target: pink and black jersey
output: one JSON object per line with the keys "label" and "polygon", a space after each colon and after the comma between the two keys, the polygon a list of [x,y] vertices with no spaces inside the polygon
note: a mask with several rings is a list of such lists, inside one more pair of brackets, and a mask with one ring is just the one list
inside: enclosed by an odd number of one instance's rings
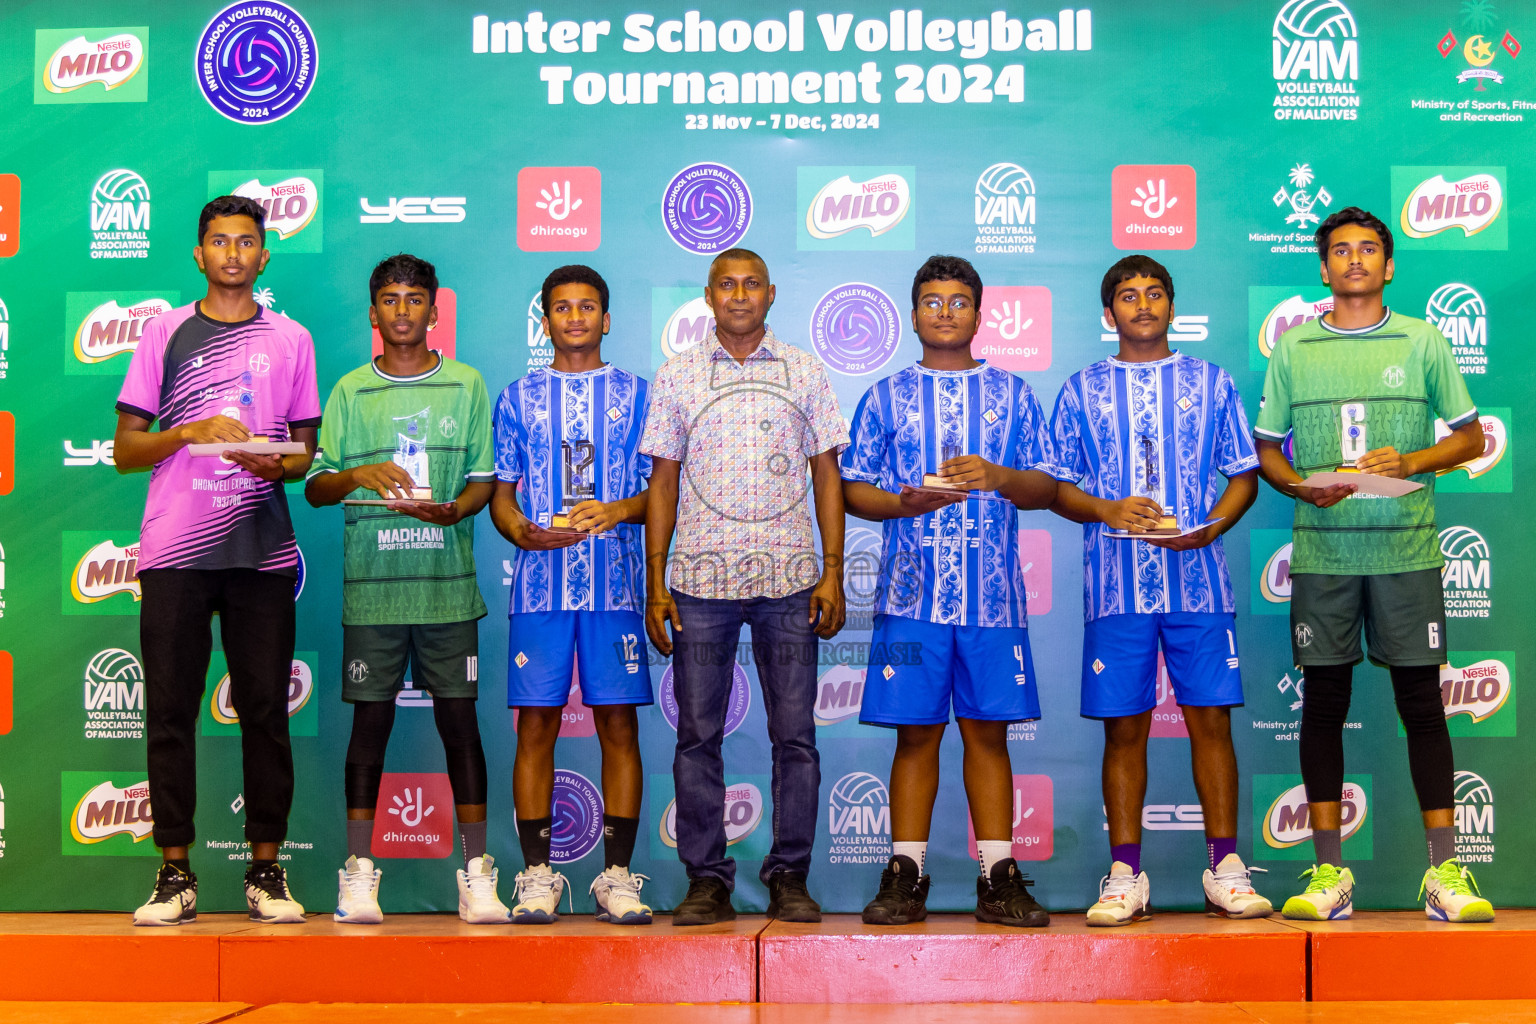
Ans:
{"label": "pink and black jersey", "polygon": [[[288,441],[290,428],[317,426],[321,420],[312,337],[301,325],[261,307],[251,320],[227,324],[204,317],[194,302],[147,321],[118,399],[117,411],[159,421],[163,430],[221,414],[241,421],[253,436],[273,441]],[[141,533],[140,569],[203,569],[250,568],[296,576],[297,548],[282,482],[268,482],[221,458],[193,458],[185,447],[153,467]]]}

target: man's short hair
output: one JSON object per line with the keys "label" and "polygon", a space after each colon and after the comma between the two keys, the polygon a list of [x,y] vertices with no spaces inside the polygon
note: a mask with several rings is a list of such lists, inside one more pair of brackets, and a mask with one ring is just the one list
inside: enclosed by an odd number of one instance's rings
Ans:
{"label": "man's short hair", "polygon": [[1330,237],[1332,232],[1342,226],[1356,224],[1374,231],[1380,237],[1385,259],[1392,259],[1394,244],[1393,236],[1386,224],[1372,214],[1358,207],[1351,206],[1335,212],[1322,221],[1316,232],[1316,242],[1321,259],[1326,263]]}
{"label": "man's short hair", "polygon": [[427,289],[430,304],[434,304],[439,285],[434,265],[411,254],[400,253],[386,258],[375,267],[369,279],[369,304],[373,304],[379,291],[388,284],[397,284]]}
{"label": "man's short hair", "polygon": [[249,197],[226,195],[211,200],[203,207],[199,219],[197,244],[201,245],[209,224],[213,219],[231,216],[247,216],[255,222],[261,247],[265,246],[265,224],[266,210],[258,203]]}
{"label": "man's short hair", "polygon": [[552,293],[557,287],[568,284],[581,284],[593,287],[598,293],[600,300],[600,310],[604,315],[608,312],[610,292],[607,283],[599,273],[586,265],[567,265],[556,268],[548,275],[542,285],[541,297],[542,307],[547,316],[550,306]]}
{"label": "man's short hair", "polygon": [[715,269],[720,263],[734,260],[756,262],[763,270],[765,281],[770,280],[766,262],[759,254],[752,250],[740,247],[732,247],[715,255],[710,264],[707,281],[713,282]]}
{"label": "man's short hair", "polygon": [[935,255],[928,258],[915,274],[912,286],[912,308],[917,309],[922,284],[934,281],[954,280],[966,285],[972,291],[975,304],[979,308],[982,296],[982,282],[980,276],[969,261],[960,257],[945,255]]}
{"label": "man's short hair", "polygon": [[1171,275],[1165,267],[1157,261],[1144,254],[1134,254],[1121,259],[1109,268],[1101,283],[1101,305],[1107,308],[1112,306],[1114,295],[1122,283],[1135,277],[1147,277],[1161,282],[1171,304],[1174,298],[1174,288]]}

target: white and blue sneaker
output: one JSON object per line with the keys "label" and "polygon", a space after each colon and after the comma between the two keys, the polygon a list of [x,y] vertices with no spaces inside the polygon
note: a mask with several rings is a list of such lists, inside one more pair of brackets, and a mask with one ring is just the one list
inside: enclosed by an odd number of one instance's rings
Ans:
{"label": "white and blue sneaker", "polygon": [[1282,916],[1287,919],[1321,921],[1348,919],[1352,915],[1353,876],[1351,870],[1324,863],[1309,868],[1299,877],[1310,878],[1309,884],[1302,893],[1287,900],[1282,909]]}
{"label": "white and blue sneaker", "polygon": [[349,856],[343,868],[338,870],[339,890],[337,907],[332,919],[338,923],[361,924],[378,924],[382,922],[383,916],[377,897],[382,872],[375,868],[371,859]]}
{"label": "white and blue sneaker", "polygon": [[649,877],[642,874],[631,874],[627,867],[610,866],[594,880],[589,890],[596,900],[595,921],[623,925],[650,925],[653,920],[651,908],[638,898],[642,884]]}
{"label": "white and blue sneaker", "polygon": [[469,924],[506,924],[511,918],[510,912],[497,895],[497,882],[500,872],[494,867],[494,857],[487,855],[470,860],[465,869],[458,870],[456,875],[459,895],[458,912],[460,919]]}

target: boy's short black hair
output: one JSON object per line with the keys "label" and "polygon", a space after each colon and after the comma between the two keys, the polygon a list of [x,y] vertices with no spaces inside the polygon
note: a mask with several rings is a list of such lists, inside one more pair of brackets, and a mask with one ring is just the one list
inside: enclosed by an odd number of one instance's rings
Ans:
{"label": "boy's short black hair", "polygon": [[434,265],[413,255],[401,253],[385,258],[374,268],[369,280],[369,304],[373,305],[380,289],[389,284],[400,284],[427,289],[430,304],[434,304],[439,285]]}
{"label": "boy's short black hair", "polygon": [[963,258],[949,255],[935,255],[928,258],[915,274],[911,294],[913,310],[917,308],[922,284],[934,281],[954,280],[966,285],[972,291],[975,304],[979,309],[982,297],[982,282],[980,276],[969,261]]}
{"label": "boy's short black hair", "polygon": [[1316,242],[1321,259],[1326,263],[1328,252],[1329,240],[1332,232],[1343,225],[1356,224],[1374,231],[1381,240],[1385,259],[1392,259],[1394,244],[1393,236],[1386,224],[1372,214],[1358,207],[1351,206],[1333,213],[1321,222],[1316,233]]}
{"label": "boy's short black hair", "polygon": [[199,217],[197,245],[201,245],[209,224],[213,219],[231,216],[247,216],[255,222],[261,247],[265,247],[265,224],[266,210],[258,203],[249,197],[225,195],[209,201],[203,208]]}
{"label": "boy's short black hair", "polygon": [[1171,304],[1174,298],[1174,288],[1171,275],[1165,267],[1157,261],[1144,254],[1135,254],[1122,258],[1108,269],[1101,283],[1101,305],[1107,308],[1113,306],[1113,297],[1120,284],[1135,277],[1146,277],[1161,281]]}
{"label": "boy's short black hair", "polygon": [[555,288],[568,284],[582,284],[590,286],[597,291],[600,299],[600,310],[603,315],[608,312],[610,292],[607,283],[598,272],[588,266],[576,264],[558,267],[547,276],[542,286],[541,297],[542,307],[547,315],[551,300],[551,295]]}

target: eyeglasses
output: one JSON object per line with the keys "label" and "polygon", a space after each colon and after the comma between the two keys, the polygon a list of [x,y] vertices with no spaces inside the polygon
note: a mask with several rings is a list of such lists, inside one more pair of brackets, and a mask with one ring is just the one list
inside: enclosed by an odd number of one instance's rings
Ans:
{"label": "eyeglasses", "polygon": [[942,298],[932,297],[919,302],[919,313],[924,316],[931,317],[937,317],[947,308],[951,316],[957,319],[965,319],[975,315],[976,311],[974,304],[968,299],[960,297],[952,298],[947,303]]}

